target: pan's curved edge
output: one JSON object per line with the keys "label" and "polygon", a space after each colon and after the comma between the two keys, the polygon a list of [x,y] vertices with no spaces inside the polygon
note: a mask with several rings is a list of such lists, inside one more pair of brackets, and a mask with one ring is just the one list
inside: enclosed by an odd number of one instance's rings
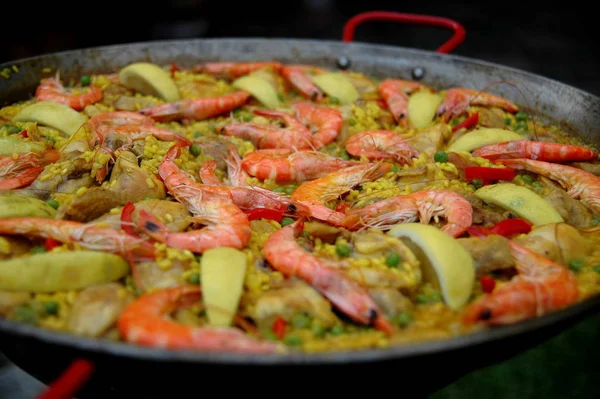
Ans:
{"label": "pan's curved edge", "polygon": [[123,343],[106,341],[75,336],[71,334],[52,331],[21,323],[0,319],[0,332],[24,337],[52,344],[67,346],[86,352],[164,362],[190,362],[194,363],[267,366],[292,364],[297,365],[366,363],[410,358],[417,356],[435,355],[444,352],[451,352],[513,337],[540,329],[548,328],[557,323],[574,323],[596,310],[600,305],[600,294],[569,308],[512,325],[486,329],[479,332],[453,338],[424,342],[416,344],[392,346],[387,348],[310,354],[300,353],[278,354],[248,354],[213,352],[195,352],[149,348]]}

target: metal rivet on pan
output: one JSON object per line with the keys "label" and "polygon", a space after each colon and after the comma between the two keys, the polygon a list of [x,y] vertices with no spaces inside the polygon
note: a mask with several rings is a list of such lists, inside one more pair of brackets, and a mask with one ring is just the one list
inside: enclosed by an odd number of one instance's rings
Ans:
{"label": "metal rivet on pan", "polygon": [[349,68],[351,64],[351,62],[349,58],[345,56],[342,56],[337,59],[337,65],[340,69],[345,70]]}
{"label": "metal rivet on pan", "polygon": [[420,67],[414,67],[411,73],[414,80],[420,80],[424,77],[425,73],[425,72],[424,68]]}

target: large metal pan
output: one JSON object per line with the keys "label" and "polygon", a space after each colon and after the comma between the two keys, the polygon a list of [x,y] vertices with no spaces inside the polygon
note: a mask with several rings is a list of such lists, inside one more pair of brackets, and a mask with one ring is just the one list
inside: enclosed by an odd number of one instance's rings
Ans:
{"label": "large metal pan", "polygon": [[[85,358],[95,366],[94,374],[77,397],[143,397],[176,397],[206,389],[204,382],[224,378],[227,384],[225,392],[233,394],[272,387],[272,381],[281,381],[287,384],[303,384],[310,389],[353,392],[362,387],[369,391],[388,381],[403,379],[402,394],[426,394],[437,390],[472,370],[507,359],[550,338],[598,309],[600,297],[595,297],[568,309],[533,320],[453,339],[380,349],[322,354],[248,355],[170,351],[83,338],[39,329],[31,326],[0,320],[0,350],[19,366],[44,382],[52,382],[75,358]],[[0,104],[25,99],[33,94],[45,67],[60,71],[62,76],[76,78],[84,74],[114,71],[132,62],[149,61],[160,64],[174,63],[189,67],[201,61],[241,61],[274,60],[286,63],[314,64],[329,68],[347,67],[376,77],[421,78],[424,83],[437,88],[457,86],[481,89],[493,82],[506,81],[517,84],[526,97],[509,85],[497,85],[489,91],[509,98],[530,111],[558,122],[570,132],[591,143],[600,144],[600,98],[562,83],[519,70],[454,55],[381,45],[350,43],[352,29],[347,28],[345,42],[281,39],[223,39],[150,42],[77,50],[24,59],[0,65],[0,69],[17,65],[20,70],[8,80],[0,79]]]}

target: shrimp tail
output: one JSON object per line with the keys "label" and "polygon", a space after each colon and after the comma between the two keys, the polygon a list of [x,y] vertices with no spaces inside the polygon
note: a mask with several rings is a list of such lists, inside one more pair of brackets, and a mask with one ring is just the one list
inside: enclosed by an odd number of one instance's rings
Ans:
{"label": "shrimp tail", "polygon": [[137,225],[139,229],[153,239],[160,242],[165,242],[169,233],[167,228],[157,217],[142,209],[139,213],[137,221]]}

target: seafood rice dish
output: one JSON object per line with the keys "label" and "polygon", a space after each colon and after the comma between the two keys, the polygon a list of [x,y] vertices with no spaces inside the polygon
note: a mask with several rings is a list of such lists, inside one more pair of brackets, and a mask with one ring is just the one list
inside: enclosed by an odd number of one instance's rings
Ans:
{"label": "seafood rice dish", "polygon": [[493,93],[494,88],[431,87],[419,82],[265,60],[251,63],[209,62],[186,67],[136,62],[116,71],[74,78],[47,69],[32,98],[0,107],[0,317],[75,336],[174,350],[265,353],[351,351],[446,339],[535,318],[566,308],[600,293],[600,166],[596,147],[583,142],[536,112]]}

